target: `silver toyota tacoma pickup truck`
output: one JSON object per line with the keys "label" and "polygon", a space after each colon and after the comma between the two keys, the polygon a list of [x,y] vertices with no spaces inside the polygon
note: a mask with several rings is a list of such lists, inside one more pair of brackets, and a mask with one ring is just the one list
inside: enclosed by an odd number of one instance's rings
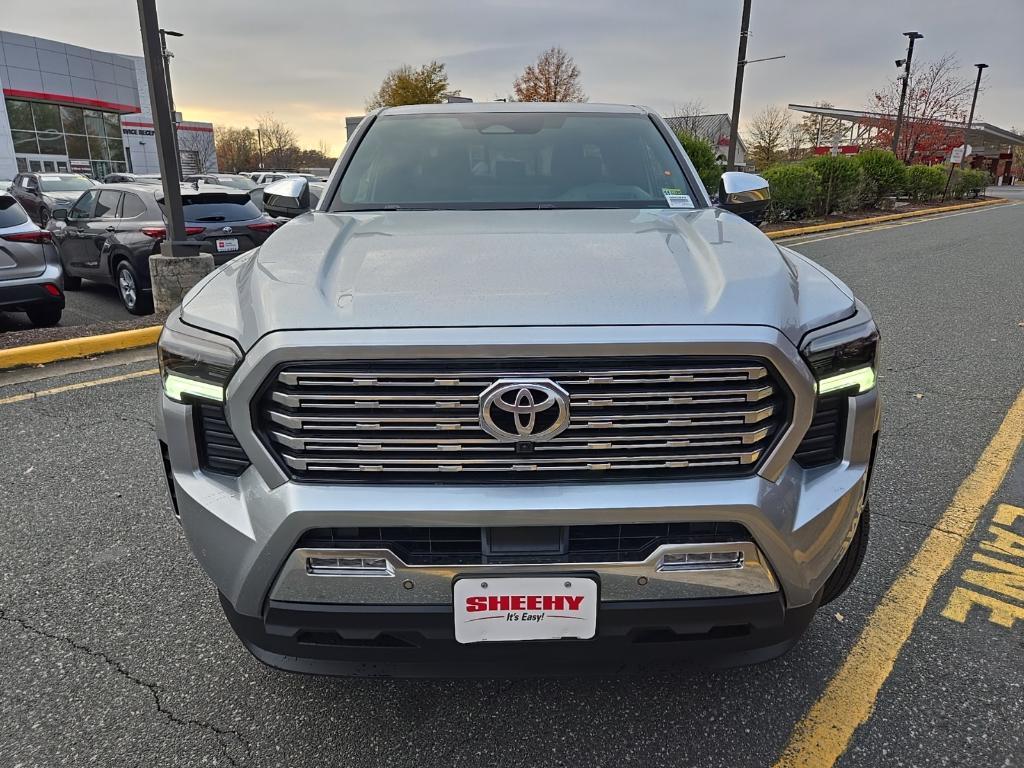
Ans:
{"label": "silver toyota tacoma pickup truck", "polygon": [[175,514],[244,646],[266,664],[293,671],[369,675],[511,675],[619,668],[632,661],[754,662],[778,656],[797,642],[818,606],[840,595],[857,573],[868,539],[867,492],[878,432],[877,329],[868,311],[837,278],[799,254],[774,244],[754,226],[768,203],[767,183],[753,175],[726,173],[714,205],[679,143],[656,113],[633,105],[435,104],[387,109],[366,116],[319,195],[302,179],[285,179],[265,189],[267,212],[293,218],[264,244],[205,277],[169,317],[160,340],[159,438]]}

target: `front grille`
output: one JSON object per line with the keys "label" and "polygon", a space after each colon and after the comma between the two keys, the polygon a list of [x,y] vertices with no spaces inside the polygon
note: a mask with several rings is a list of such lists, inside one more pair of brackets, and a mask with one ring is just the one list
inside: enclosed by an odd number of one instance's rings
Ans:
{"label": "front grille", "polygon": [[[271,377],[257,405],[254,420],[272,452],[295,480],[336,482],[369,481],[448,482],[666,479],[699,475],[734,476],[752,473],[782,430],[788,415],[788,394],[768,365],[758,359],[635,358],[592,358],[586,359],[430,360],[292,364],[277,370]],[[480,394],[498,379],[550,379],[569,394],[569,428],[548,441],[533,443],[498,442],[479,426]]]}
{"label": "front grille", "polygon": [[296,547],[311,549],[384,549],[392,552],[408,565],[458,565],[523,563],[540,564],[564,563],[631,562],[643,561],[660,546],[667,544],[689,544],[750,541],[750,534],[743,525],[729,522],[690,522],[686,523],[643,523],[569,526],[563,529],[562,546],[557,554],[506,551],[491,553],[486,546],[487,530],[477,527],[369,527],[323,528],[308,530],[299,541]]}
{"label": "front grille", "polygon": [[810,427],[797,449],[794,458],[803,468],[822,466],[836,462],[842,457],[845,437],[845,428],[847,420],[848,393],[839,393],[818,398],[814,416]]}

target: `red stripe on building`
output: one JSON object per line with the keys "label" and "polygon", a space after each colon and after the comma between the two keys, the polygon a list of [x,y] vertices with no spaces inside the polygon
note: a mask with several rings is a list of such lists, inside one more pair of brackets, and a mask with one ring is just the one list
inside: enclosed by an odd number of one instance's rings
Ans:
{"label": "red stripe on building", "polygon": [[[178,123],[178,130],[182,130],[213,133],[213,127],[198,125],[192,125],[185,123]],[[130,127],[153,128],[153,123],[147,122],[122,121],[122,127]]]}
{"label": "red stripe on building", "polygon": [[61,104],[96,108],[101,110],[117,112],[121,114],[129,114],[138,112],[140,105],[123,104],[87,98],[16,89],[3,88],[3,94],[8,97],[60,103]]}

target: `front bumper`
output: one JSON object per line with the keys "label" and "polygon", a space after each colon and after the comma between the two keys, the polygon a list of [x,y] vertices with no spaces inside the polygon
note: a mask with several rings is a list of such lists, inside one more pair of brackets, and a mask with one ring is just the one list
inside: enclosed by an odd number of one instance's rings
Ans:
{"label": "front bumper", "polygon": [[[311,528],[379,526],[444,527],[560,526],[641,523],[728,522],[744,525],[753,541],[716,544],[715,549],[743,546],[743,568],[691,571],[668,578],[658,570],[658,556],[639,563],[502,566],[496,572],[564,573],[578,571],[595,572],[601,584],[600,633],[608,613],[636,603],[656,611],[699,610],[702,601],[723,601],[742,614],[746,602],[778,604],[777,625],[792,628],[790,616],[814,610],[822,587],[842,557],[855,530],[865,495],[880,411],[877,390],[850,397],[842,460],[828,466],[805,470],[790,459],[812,420],[814,383],[794,346],[770,328],[644,328],[588,329],[588,339],[578,339],[579,329],[530,329],[531,344],[522,346],[523,329],[458,329],[402,332],[400,343],[392,331],[284,332],[267,335],[249,352],[228,386],[226,416],[253,465],[238,477],[210,474],[199,468],[192,407],[161,397],[157,431],[167,447],[168,469],[182,526],[196,556],[222,594],[232,623],[255,652],[291,658],[301,654],[291,645],[309,613],[321,608],[324,616],[383,615],[389,611],[451,628],[452,578],[473,570],[494,574],[495,566],[410,567],[388,552],[361,553],[387,557],[390,576],[312,576],[304,565],[310,553],[295,550],[302,535]],[[639,344],[647,354],[750,354],[769,358],[796,398],[791,424],[755,475],[728,479],[550,484],[450,485],[307,484],[288,480],[252,428],[249,404],[270,371],[282,361],[381,356],[456,357],[470,348],[498,356],[580,354],[634,355]],[[683,614],[667,623],[678,634],[690,634]],[[288,616],[283,634],[273,628],[283,610]],[[491,652],[458,647],[482,658]],[[320,554],[360,554],[342,549]]]}

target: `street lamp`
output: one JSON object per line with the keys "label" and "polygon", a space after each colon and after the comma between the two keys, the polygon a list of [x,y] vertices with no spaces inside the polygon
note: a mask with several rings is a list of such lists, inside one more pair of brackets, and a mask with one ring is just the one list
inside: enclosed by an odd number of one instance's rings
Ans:
{"label": "street lamp", "polygon": [[909,40],[907,55],[905,59],[896,59],[896,67],[905,66],[904,73],[901,77],[902,82],[901,94],[892,143],[892,150],[894,154],[898,154],[898,147],[910,74],[915,41],[924,37],[921,33],[913,31],[903,33]]}
{"label": "street lamp", "polygon": [[[985,63],[979,63],[974,65],[978,70],[969,115],[964,130],[962,146],[964,151],[958,164],[962,165],[967,155],[967,148],[968,134],[972,127],[976,104],[980,88],[980,85],[984,69],[990,66]],[[942,197],[942,201],[944,201],[949,188],[954,168],[958,163],[951,162],[946,184]]]}
{"label": "street lamp", "polygon": [[734,92],[730,130],[730,138],[726,166],[726,170],[734,170],[739,131],[739,116],[745,66],[752,63],[786,58],[784,55],[748,60],[746,58],[747,43],[749,36],[749,25],[751,9],[751,0],[744,0],[742,14]]}
{"label": "street lamp", "polygon": [[176,151],[178,147],[178,126],[172,89],[170,69],[170,60],[175,55],[167,49],[166,36],[179,37],[183,37],[183,33],[171,30],[160,28],[159,32],[161,48],[161,55],[164,61],[164,71],[168,100],[172,123],[172,129]]}

